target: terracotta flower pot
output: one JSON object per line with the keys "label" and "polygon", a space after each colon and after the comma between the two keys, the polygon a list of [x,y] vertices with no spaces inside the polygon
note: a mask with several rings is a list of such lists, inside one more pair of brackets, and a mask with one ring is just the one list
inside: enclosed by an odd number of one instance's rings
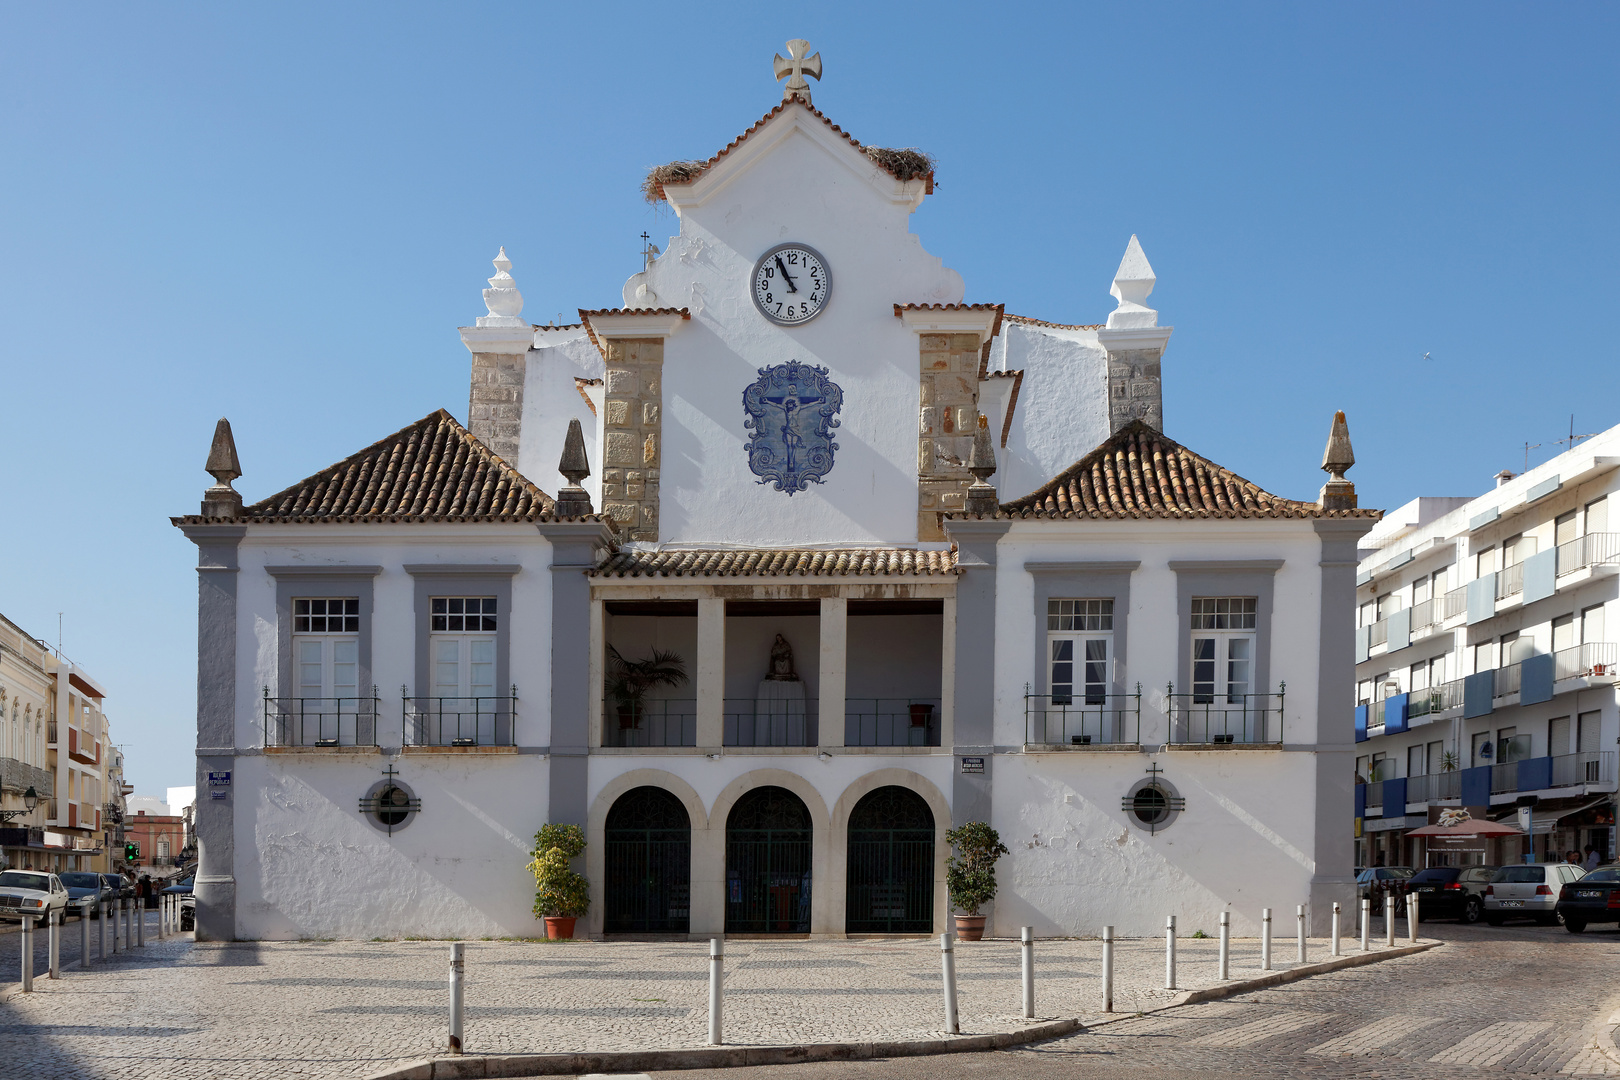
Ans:
{"label": "terracotta flower pot", "polygon": [[982,940],[987,916],[980,915],[963,915],[959,914],[954,916],[957,939],[965,941],[977,941]]}
{"label": "terracotta flower pot", "polygon": [[638,710],[633,704],[619,704],[617,710],[620,730],[630,730],[638,727]]}
{"label": "terracotta flower pot", "polygon": [[552,940],[568,940],[574,938],[574,932],[576,917],[545,916],[544,920],[547,939]]}

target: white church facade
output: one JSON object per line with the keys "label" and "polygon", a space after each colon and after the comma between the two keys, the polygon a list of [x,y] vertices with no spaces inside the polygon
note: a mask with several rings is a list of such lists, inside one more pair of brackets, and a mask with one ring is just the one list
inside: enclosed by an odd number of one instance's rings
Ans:
{"label": "white church facade", "polygon": [[461,329],[473,376],[467,427],[440,410],[279,493],[245,505],[228,424],[216,434],[201,513],[174,520],[199,549],[198,933],[205,938],[535,936],[530,838],[547,821],[585,828],[590,935],[937,933],[948,926],[944,832],[968,821],[989,821],[1007,843],[988,932],[1151,934],[1169,911],[1208,929],[1228,910],[1239,933],[1255,929],[1260,908],[1352,900],[1355,549],[1379,513],[1356,508],[1342,417],[1329,444],[1330,481],[1316,501],[1280,499],[1165,436],[1160,365],[1171,331],[1146,304],[1154,274],[1132,236],[1101,325],[1054,324],[965,300],[963,278],[925,250],[908,221],[934,184],[930,158],[862,146],[812,106],[803,75],[820,70],[794,41],[783,102],[711,159],[655,169],[645,190],[676,212],[680,231],[626,283],[619,307],[582,309],[575,326],[531,326],[503,250],[476,325]]}

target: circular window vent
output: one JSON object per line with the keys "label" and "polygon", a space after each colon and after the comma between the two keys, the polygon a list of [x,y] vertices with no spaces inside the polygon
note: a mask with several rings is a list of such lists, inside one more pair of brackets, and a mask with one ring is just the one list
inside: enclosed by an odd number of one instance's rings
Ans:
{"label": "circular window vent", "polygon": [[1136,783],[1122,800],[1122,808],[1133,825],[1147,831],[1151,834],[1170,826],[1185,808],[1185,800],[1174,787],[1160,775],[1153,775]]}

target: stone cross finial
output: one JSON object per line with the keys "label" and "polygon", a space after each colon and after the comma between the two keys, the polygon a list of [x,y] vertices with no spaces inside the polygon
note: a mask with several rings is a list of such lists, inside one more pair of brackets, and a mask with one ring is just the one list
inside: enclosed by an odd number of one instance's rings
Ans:
{"label": "stone cross finial", "polygon": [[783,96],[784,101],[792,100],[796,95],[806,106],[811,103],[810,90],[804,76],[809,75],[820,80],[822,76],[822,63],[819,52],[806,56],[810,43],[803,39],[793,39],[785,42],[791,59],[785,59],[778,54],[774,56],[773,67],[776,79],[788,77]]}
{"label": "stone cross finial", "polygon": [[570,422],[558,470],[570,483],[558,492],[554,510],[557,517],[585,517],[594,512],[588,493],[580,486],[580,482],[590,474],[581,425],[579,419],[573,418]]}
{"label": "stone cross finial", "polygon": [[1329,474],[1329,480],[1320,491],[1319,502],[1324,509],[1354,509],[1358,506],[1354,483],[1346,479],[1344,474],[1355,464],[1345,414],[1342,410],[1336,412],[1322,461],[1321,469]]}
{"label": "stone cross finial", "polygon": [[233,435],[228,419],[221,418],[218,422],[204,470],[213,476],[217,483],[205,490],[201,506],[201,516],[211,518],[234,518],[242,516],[243,502],[241,495],[232,488],[232,481],[242,475]]}
{"label": "stone cross finial", "polygon": [[1156,278],[1136,235],[1132,234],[1109,293],[1119,301],[1116,310],[1110,314],[1107,323],[1108,329],[1152,327],[1157,326],[1157,311],[1147,307],[1145,302],[1156,284]]}
{"label": "stone cross finial", "polygon": [[975,479],[965,494],[965,509],[970,514],[993,515],[998,511],[999,501],[995,488],[988,483],[988,478],[996,472],[996,461],[987,418],[980,413],[967,467]]}
{"label": "stone cross finial", "polygon": [[487,281],[490,287],[483,290],[483,297],[489,315],[477,318],[476,322],[479,327],[519,327],[528,325],[520,317],[523,307],[523,297],[510,273],[511,264],[502,246],[493,262],[497,272]]}

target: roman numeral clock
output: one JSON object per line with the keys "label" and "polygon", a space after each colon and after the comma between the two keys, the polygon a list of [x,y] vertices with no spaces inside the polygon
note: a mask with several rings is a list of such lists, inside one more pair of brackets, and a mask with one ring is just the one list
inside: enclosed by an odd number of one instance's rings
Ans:
{"label": "roman numeral clock", "polygon": [[757,307],[768,320],[786,326],[804,324],[825,309],[830,293],[830,274],[825,261],[819,253],[805,244],[795,242],[780,245],[766,252],[755,265],[753,273],[753,296]]}

